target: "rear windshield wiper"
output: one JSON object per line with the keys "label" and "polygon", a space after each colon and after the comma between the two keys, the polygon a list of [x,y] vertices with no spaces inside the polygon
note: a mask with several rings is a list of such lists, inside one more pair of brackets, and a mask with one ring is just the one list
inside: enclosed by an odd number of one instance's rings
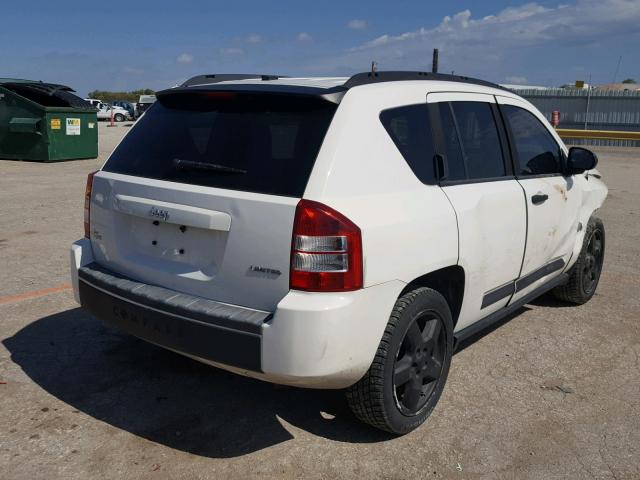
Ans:
{"label": "rear windshield wiper", "polygon": [[218,164],[179,159],[174,159],[173,162],[177,169],[186,170],[208,170],[225,173],[242,174],[246,174],[247,170],[236,168]]}

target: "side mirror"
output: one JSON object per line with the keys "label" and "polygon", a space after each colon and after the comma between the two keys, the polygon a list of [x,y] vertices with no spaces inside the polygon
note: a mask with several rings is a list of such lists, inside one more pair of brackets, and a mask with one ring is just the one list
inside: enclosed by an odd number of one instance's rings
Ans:
{"label": "side mirror", "polygon": [[570,174],[578,174],[596,167],[598,160],[596,154],[589,150],[581,147],[571,147],[569,151],[567,162],[567,166]]}

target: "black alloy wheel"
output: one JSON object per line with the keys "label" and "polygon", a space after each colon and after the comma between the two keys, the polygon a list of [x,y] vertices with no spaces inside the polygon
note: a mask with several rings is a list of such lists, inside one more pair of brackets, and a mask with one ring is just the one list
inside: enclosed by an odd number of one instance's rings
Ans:
{"label": "black alloy wheel", "polygon": [[352,410],[358,419],[375,427],[396,434],[405,434],[420,426],[428,417],[438,401],[445,385],[453,353],[453,322],[449,305],[441,293],[426,287],[419,287],[405,293],[398,298],[392,311],[372,363],[365,375],[356,383],[347,389],[347,399]]}
{"label": "black alloy wheel", "polygon": [[403,340],[394,365],[393,382],[393,387],[396,404],[401,412],[406,415],[416,415],[427,402],[433,392],[442,372],[446,347],[446,335],[442,325],[442,320],[435,311],[426,311],[419,315],[409,326]]}
{"label": "black alloy wheel", "polygon": [[602,269],[604,248],[603,247],[604,242],[602,232],[596,228],[590,236],[585,254],[585,260],[583,265],[582,286],[585,295],[592,295],[596,288]]}

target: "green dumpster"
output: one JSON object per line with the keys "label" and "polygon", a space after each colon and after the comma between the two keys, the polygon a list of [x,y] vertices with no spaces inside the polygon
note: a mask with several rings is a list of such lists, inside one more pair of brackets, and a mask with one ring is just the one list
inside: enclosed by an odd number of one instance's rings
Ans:
{"label": "green dumpster", "polygon": [[29,160],[49,162],[63,160],[96,158],[98,154],[98,129],[96,108],[71,92],[75,91],[67,86],[34,81],[0,78],[0,159]]}

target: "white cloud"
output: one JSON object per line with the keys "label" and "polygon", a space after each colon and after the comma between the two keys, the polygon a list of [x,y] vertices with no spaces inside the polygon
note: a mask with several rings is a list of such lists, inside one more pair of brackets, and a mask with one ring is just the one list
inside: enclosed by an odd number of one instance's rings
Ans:
{"label": "white cloud", "polygon": [[573,4],[548,7],[533,3],[508,8],[489,16],[474,18],[470,10],[464,10],[453,15],[444,17],[438,25],[398,34],[388,33],[336,55],[314,62],[309,71],[340,71],[366,68],[372,59],[378,60],[380,70],[397,69],[429,69],[431,64],[431,50],[439,47],[441,71],[452,71],[476,75],[481,74],[497,80],[509,75],[514,68],[526,71],[534,61],[544,66],[545,50],[551,53],[562,47],[572,46],[582,50],[595,47],[606,39],[610,44],[612,39],[619,38],[621,42],[630,35],[637,34],[640,21],[640,0],[576,0]]}
{"label": "white cloud", "polygon": [[191,64],[194,58],[195,57],[191,54],[187,53],[182,53],[177,57],[176,61],[179,63],[184,64]]}
{"label": "white cloud", "polygon": [[347,25],[349,29],[359,30],[363,30],[367,28],[369,23],[365,20],[361,19],[354,19],[350,21],[349,21]]}
{"label": "white cloud", "polygon": [[225,48],[220,48],[219,51],[222,54],[226,56],[236,56],[243,55],[245,51],[241,48],[235,47],[227,47]]}
{"label": "white cloud", "polygon": [[505,79],[508,84],[517,84],[522,85],[527,83],[528,81],[526,77],[522,76],[509,76],[505,77]]}
{"label": "white cloud", "polygon": [[312,40],[312,37],[306,32],[300,32],[297,36],[297,40],[301,42],[310,41]]}
{"label": "white cloud", "polygon": [[262,43],[264,39],[261,35],[257,34],[254,33],[246,37],[246,42],[251,44],[255,44]]}

